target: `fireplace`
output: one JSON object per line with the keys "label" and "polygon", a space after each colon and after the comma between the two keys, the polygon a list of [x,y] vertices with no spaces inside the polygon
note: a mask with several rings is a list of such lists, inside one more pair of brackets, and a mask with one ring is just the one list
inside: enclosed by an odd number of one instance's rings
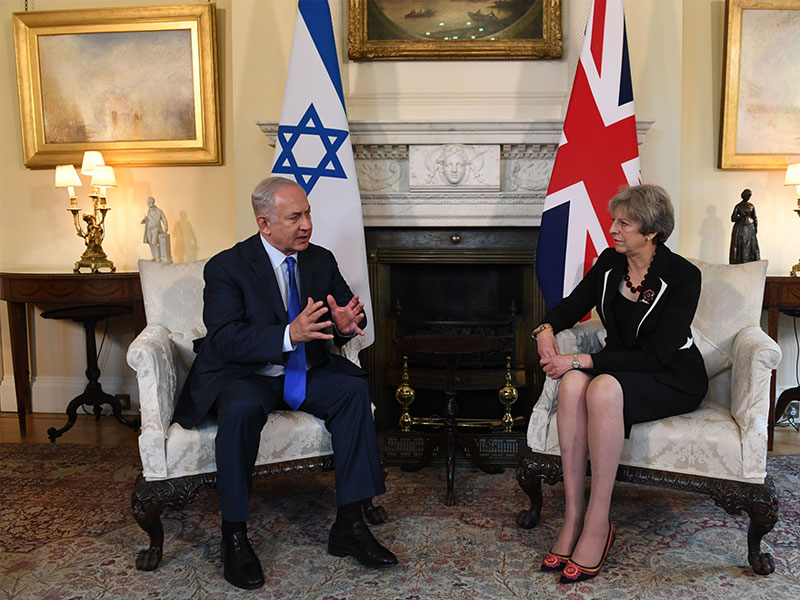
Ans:
{"label": "fireplace", "polygon": [[[418,457],[424,438],[420,433],[400,434],[398,423],[402,410],[393,393],[401,380],[403,357],[395,350],[395,339],[403,336],[433,334],[458,335],[482,335],[507,339],[509,351],[493,353],[459,362],[457,382],[459,417],[500,420],[503,409],[498,400],[498,390],[504,385],[507,355],[511,358],[512,381],[520,394],[511,414],[520,418],[513,435],[500,434],[497,428],[474,429],[481,451],[493,463],[514,465],[519,442],[543,381],[529,333],[544,314],[544,307],[534,274],[537,229],[532,227],[504,227],[424,228],[399,228],[367,228],[366,237],[376,341],[362,356],[365,366],[372,375],[372,395],[376,408],[375,417],[383,453],[389,465]],[[441,417],[445,379],[445,363],[411,356],[407,359],[410,383],[417,393],[410,410],[414,417]]]}

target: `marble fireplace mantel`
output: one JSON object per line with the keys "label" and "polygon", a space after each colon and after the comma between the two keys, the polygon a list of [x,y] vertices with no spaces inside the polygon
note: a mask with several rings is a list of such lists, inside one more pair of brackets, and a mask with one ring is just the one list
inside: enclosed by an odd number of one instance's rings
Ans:
{"label": "marble fireplace mantel", "polygon": [[[350,122],[350,131],[362,202],[364,225],[369,227],[482,226],[539,226],[550,174],[564,123],[560,120],[539,120],[535,121],[444,121]],[[275,146],[278,124],[274,122],[257,122],[271,146]],[[637,125],[638,142],[642,145],[645,135],[654,121],[638,120]]]}

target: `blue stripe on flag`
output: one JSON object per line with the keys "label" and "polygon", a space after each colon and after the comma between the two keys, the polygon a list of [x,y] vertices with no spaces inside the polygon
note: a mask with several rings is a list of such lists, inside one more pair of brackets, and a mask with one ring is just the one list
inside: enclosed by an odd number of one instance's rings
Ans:
{"label": "blue stripe on flag", "polygon": [[621,71],[619,97],[619,106],[633,101],[633,93],[631,75],[629,56],[628,51],[626,26],[623,20],[623,45],[622,49],[623,53],[621,59]]}
{"label": "blue stripe on flag", "polygon": [[570,202],[564,202],[544,212],[539,233],[535,263],[537,276],[548,310],[556,306],[561,300],[563,296],[565,263]]}
{"label": "blue stripe on flag", "polygon": [[331,15],[327,0],[299,0],[298,9],[304,20],[323,63],[330,77],[332,83],[346,112],[343,94],[343,90],[337,57]]}

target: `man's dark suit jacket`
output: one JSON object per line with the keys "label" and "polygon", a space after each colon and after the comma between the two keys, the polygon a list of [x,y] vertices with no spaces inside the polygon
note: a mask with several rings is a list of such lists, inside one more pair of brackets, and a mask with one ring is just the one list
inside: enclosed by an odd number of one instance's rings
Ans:
{"label": "man's dark suit jacket", "polygon": [[612,248],[606,249],[574,291],[546,315],[542,322],[550,323],[556,332],[572,326],[595,306],[607,332],[606,346],[599,352],[592,355],[595,370],[604,372],[623,371],[637,371],[652,372],[658,381],[692,395],[705,394],[708,382],[702,355],[692,341],[690,327],[698,304],[701,288],[701,274],[698,268],[660,243],[643,283],[643,290],[624,331],[619,330],[613,313],[612,304],[626,269],[627,258]]}
{"label": "man's dark suit jacket", "polygon": [[[210,410],[219,392],[230,382],[259,370],[269,364],[285,365],[289,353],[283,353],[284,330],[289,321],[271,263],[260,238],[259,233],[210,258],[204,269],[205,280],[203,317],[207,330],[207,336],[194,345],[197,355],[176,406],[174,421],[187,429],[196,426]],[[299,289],[301,308],[305,307],[308,297],[325,302],[329,293],[341,307],[352,299],[353,294],[341,275],[333,253],[322,247],[310,243],[307,249],[298,253]],[[305,344],[307,362],[311,367],[331,359],[335,370],[363,377],[365,372],[340,356],[330,355],[324,340],[316,340]],[[334,343],[340,346],[350,339],[331,332],[335,334]],[[320,319],[330,320],[330,311]]]}

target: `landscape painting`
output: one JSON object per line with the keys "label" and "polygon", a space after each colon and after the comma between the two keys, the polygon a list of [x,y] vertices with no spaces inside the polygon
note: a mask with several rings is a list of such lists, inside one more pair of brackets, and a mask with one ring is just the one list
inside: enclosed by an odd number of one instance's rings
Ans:
{"label": "landscape painting", "polygon": [[418,1],[396,0],[375,0],[374,7],[368,8],[368,34],[371,39],[433,39],[437,40],[482,39],[541,39],[543,22],[542,0],[430,0]]}
{"label": "landscape painting", "polygon": [[208,3],[159,6],[33,11],[12,13],[24,165],[30,168],[46,168],[66,164],[80,165],[85,150],[101,150],[107,163],[115,166],[214,165],[222,163],[215,4]]}
{"label": "landscape painting", "polygon": [[46,143],[174,140],[190,140],[195,138],[195,117],[192,49],[190,30],[176,30],[77,34],[39,36],[39,62]]}
{"label": "landscape painting", "polygon": [[562,56],[561,0],[350,0],[350,36],[349,57],[355,59],[449,59],[456,58],[479,59],[515,59],[552,58]]}

